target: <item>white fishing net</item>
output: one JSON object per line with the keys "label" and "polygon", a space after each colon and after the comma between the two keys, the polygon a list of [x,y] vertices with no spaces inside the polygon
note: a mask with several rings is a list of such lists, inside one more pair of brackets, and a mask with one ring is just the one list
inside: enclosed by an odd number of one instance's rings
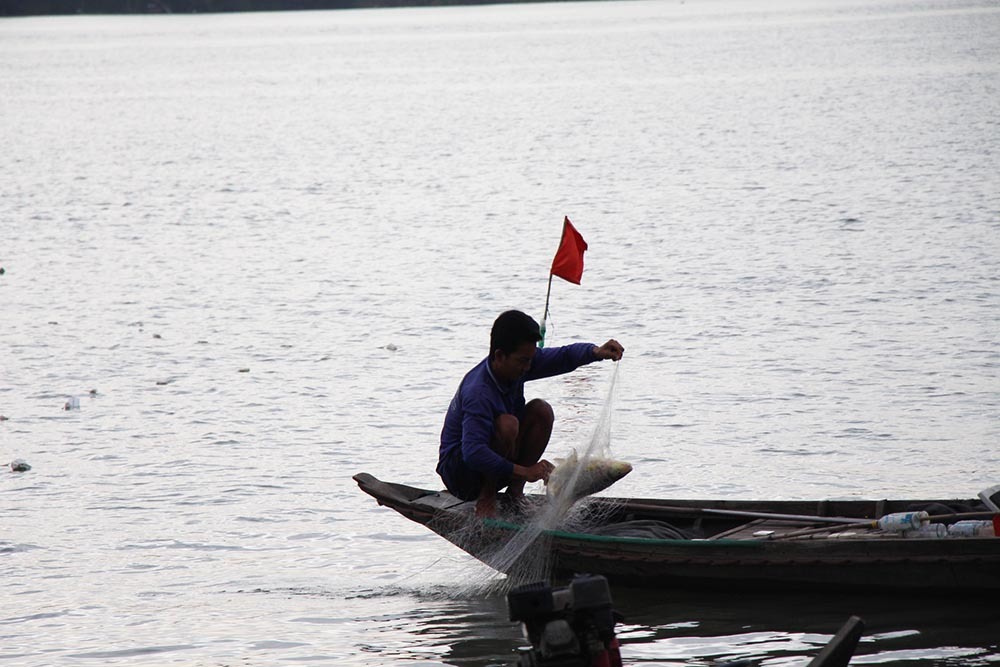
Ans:
{"label": "white fishing net", "polygon": [[[602,524],[616,509],[615,504],[603,498],[599,504],[588,497],[608,487],[632,471],[631,464],[613,458],[610,445],[611,415],[620,364],[615,364],[605,404],[590,441],[581,455],[574,448],[569,456],[559,462],[548,480],[545,502],[521,508],[518,516],[482,521],[472,519],[445,535],[451,541],[476,554],[498,573],[484,576],[481,571],[470,573],[470,579],[463,584],[489,594],[504,594],[513,586],[550,579],[552,574],[550,553],[551,531],[588,532],[589,528]],[[495,540],[498,529],[511,535],[511,539]]]}

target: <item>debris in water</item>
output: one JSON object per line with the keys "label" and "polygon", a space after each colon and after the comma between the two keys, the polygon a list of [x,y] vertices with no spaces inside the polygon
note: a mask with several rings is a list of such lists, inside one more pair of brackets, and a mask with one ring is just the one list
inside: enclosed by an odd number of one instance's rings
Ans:
{"label": "debris in water", "polygon": [[31,466],[27,462],[22,459],[15,459],[8,464],[12,472],[24,472],[30,470]]}
{"label": "debris in water", "polygon": [[238,372],[243,373],[249,373],[251,369],[247,368],[242,368],[238,370]]}
{"label": "debris in water", "polygon": [[63,405],[63,410],[67,411],[79,409],[79,399],[75,397],[70,397],[68,401]]}

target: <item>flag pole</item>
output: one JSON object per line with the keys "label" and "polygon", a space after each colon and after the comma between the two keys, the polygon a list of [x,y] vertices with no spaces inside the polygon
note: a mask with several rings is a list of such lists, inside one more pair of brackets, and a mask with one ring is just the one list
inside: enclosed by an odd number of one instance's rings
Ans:
{"label": "flag pole", "polygon": [[545,303],[544,312],[540,328],[540,332],[541,338],[539,342],[539,347],[543,348],[545,344],[546,327],[546,323],[548,319],[549,309],[549,305],[553,275],[554,274],[550,273]]}

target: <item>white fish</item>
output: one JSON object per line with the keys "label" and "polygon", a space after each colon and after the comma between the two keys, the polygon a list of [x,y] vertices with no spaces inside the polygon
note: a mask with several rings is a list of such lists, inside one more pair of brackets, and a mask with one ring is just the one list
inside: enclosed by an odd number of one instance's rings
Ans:
{"label": "white fish", "polygon": [[[606,458],[586,458],[581,463],[574,449],[570,456],[559,462],[550,475],[547,484],[547,494],[551,497],[563,498],[567,493],[574,502],[579,499],[601,491],[627,475],[633,469],[630,463]],[[567,488],[572,483],[572,489]]]}

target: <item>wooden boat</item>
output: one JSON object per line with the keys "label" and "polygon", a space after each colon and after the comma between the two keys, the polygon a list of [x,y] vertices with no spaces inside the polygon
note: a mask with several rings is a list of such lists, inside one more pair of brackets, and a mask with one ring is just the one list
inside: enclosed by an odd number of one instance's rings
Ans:
{"label": "wooden boat", "polygon": [[[984,593],[1000,591],[1000,537],[915,537],[879,529],[872,524],[887,514],[923,508],[953,508],[931,520],[944,523],[975,517],[999,521],[975,499],[771,501],[629,499],[594,497],[585,500],[581,512],[599,522],[582,530],[545,530],[539,542],[549,559],[551,575],[557,577],[575,573],[602,574],[614,583],[645,586],[682,586],[772,589],[885,589],[946,593]],[[461,501],[444,491],[427,490],[379,480],[364,472],[353,477],[363,491],[412,521],[424,525],[490,566],[508,572],[512,563],[497,564],[496,552],[526,530],[525,512],[500,513],[499,519],[476,519],[473,503]],[[616,525],[665,525],[688,536],[669,538],[616,535],[607,529]],[[530,505],[545,503],[544,496],[527,496]]]}

